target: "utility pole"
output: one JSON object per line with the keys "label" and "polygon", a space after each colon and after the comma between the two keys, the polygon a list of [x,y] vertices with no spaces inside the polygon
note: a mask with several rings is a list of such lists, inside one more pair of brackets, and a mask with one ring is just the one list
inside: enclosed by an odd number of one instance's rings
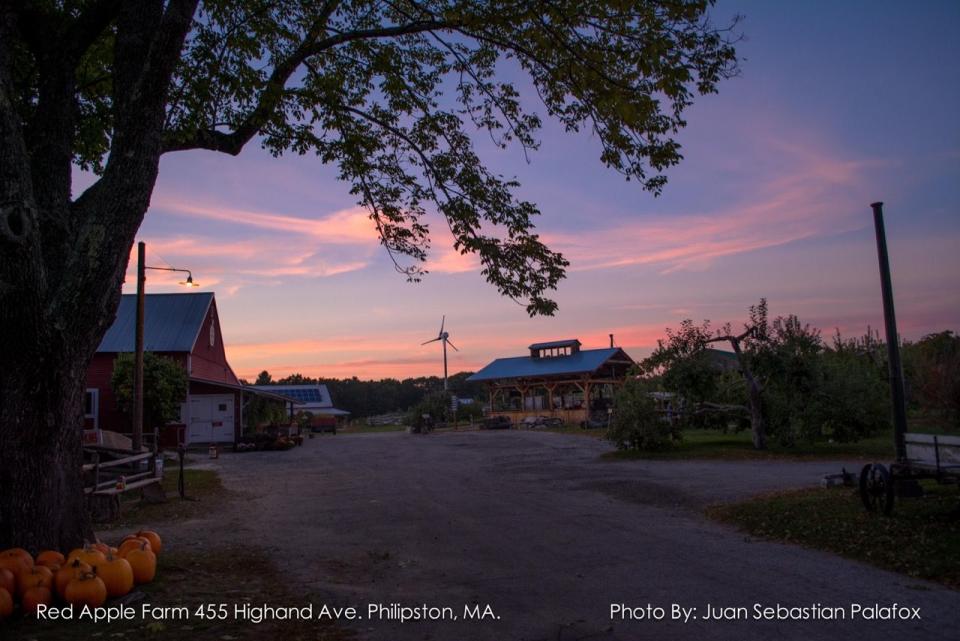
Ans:
{"label": "utility pole", "polygon": [[889,378],[893,408],[894,436],[897,462],[906,461],[905,436],[907,429],[903,375],[899,346],[891,278],[882,207],[882,202],[871,203],[873,213],[880,273],[889,366]]}
{"label": "utility pole", "polygon": [[143,423],[143,372],[144,350],[144,313],[145,291],[145,243],[141,240],[138,245],[136,316],[135,343],[134,382],[134,399],[132,437],[132,448],[134,452],[139,453],[142,445]]}

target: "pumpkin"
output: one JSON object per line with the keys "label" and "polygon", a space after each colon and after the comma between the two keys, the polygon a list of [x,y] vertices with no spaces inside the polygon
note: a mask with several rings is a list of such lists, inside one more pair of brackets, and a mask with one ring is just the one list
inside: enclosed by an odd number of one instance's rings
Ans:
{"label": "pumpkin", "polygon": [[152,581],[156,572],[156,556],[149,547],[149,543],[143,543],[140,547],[129,551],[125,558],[129,563],[133,571],[134,579],[137,584],[148,583]]}
{"label": "pumpkin", "polygon": [[77,559],[89,565],[94,565],[106,559],[104,553],[92,546],[88,544],[82,548],[78,548],[71,551],[67,558],[68,565]]}
{"label": "pumpkin", "polygon": [[49,550],[41,552],[36,558],[36,564],[49,567],[53,565],[61,566],[65,564],[66,560],[63,554],[57,551]]}
{"label": "pumpkin", "polygon": [[33,558],[28,551],[22,548],[10,548],[0,552],[0,558],[9,557],[21,557],[31,565],[33,564]]}
{"label": "pumpkin", "polygon": [[34,566],[27,570],[22,571],[17,575],[18,593],[22,598],[28,590],[34,587],[43,587],[51,589],[53,585],[53,574],[51,570],[44,566]]}
{"label": "pumpkin", "polygon": [[0,568],[0,589],[4,589],[11,594],[15,593],[16,585],[16,575],[10,570],[6,568]]}
{"label": "pumpkin", "polygon": [[64,599],[67,603],[78,606],[87,605],[93,608],[100,607],[105,603],[107,596],[105,584],[94,572],[82,572],[67,584],[64,595]]}
{"label": "pumpkin", "polygon": [[119,556],[124,557],[124,559],[131,550],[142,548],[141,547],[145,544],[152,550],[148,539],[133,536],[129,536],[123,541],[118,550]]}
{"label": "pumpkin", "polygon": [[2,587],[0,587],[0,621],[11,616],[14,608],[13,599],[9,591]]}
{"label": "pumpkin", "polygon": [[109,553],[110,549],[110,546],[104,543],[100,542],[96,542],[90,545],[90,547],[99,551],[105,555]]}
{"label": "pumpkin", "polygon": [[39,605],[44,605],[49,606],[52,601],[52,593],[48,587],[38,586],[34,586],[24,593],[21,604],[24,612],[31,616],[36,616],[37,610]]}
{"label": "pumpkin", "polygon": [[101,563],[96,566],[96,573],[103,581],[107,590],[108,597],[117,597],[125,595],[133,589],[134,585],[134,575],[130,563],[124,558],[108,555],[105,562]]}
{"label": "pumpkin", "polygon": [[152,551],[159,556],[162,548],[162,542],[160,536],[154,531],[142,529],[136,533],[136,537],[145,538],[150,542]]}
{"label": "pumpkin", "polygon": [[54,586],[58,595],[64,597],[68,583],[82,573],[88,573],[93,571],[91,566],[77,559],[58,570],[54,578]]}
{"label": "pumpkin", "polygon": [[14,548],[0,552],[0,568],[6,568],[16,575],[22,570],[26,570],[33,566],[33,558],[24,550],[20,548]]}

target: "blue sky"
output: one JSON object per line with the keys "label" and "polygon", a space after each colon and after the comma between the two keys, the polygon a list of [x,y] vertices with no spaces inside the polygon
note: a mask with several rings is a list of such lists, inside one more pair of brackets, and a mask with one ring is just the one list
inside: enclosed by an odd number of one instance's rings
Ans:
{"label": "blue sky", "polygon": [[[669,172],[670,182],[658,199],[600,165],[598,144],[587,135],[567,136],[552,122],[543,127],[541,148],[527,162],[518,148],[495,153],[478,137],[478,146],[492,170],[519,178],[522,196],[541,205],[541,236],[572,259],[569,276],[556,294],[561,309],[554,318],[529,319],[522,307],[499,297],[468,261],[450,251],[448,235],[436,233],[430,273],[421,284],[407,284],[379,248],[371,225],[332,170],[311,157],[274,158],[252,146],[235,159],[201,151],[164,156],[151,207],[140,235],[148,244],[149,262],[186,267],[216,293],[230,361],[239,375],[250,377],[260,371],[369,378],[440,373],[439,351],[418,344],[434,335],[443,313],[459,351],[451,360],[452,371],[478,368],[494,357],[520,354],[533,341],[577,337],[588,347],[603,345],[609,332],[635,357],[646,355],[666,328],[687,317],[740,324],[749,305],[766,296],[774,315],[792,313],[832,334],[834,326],[850,334],[883,323],[869,203],[884,200],[901,331],[907,338],[960,326],[960,57],[960,2],[770,2],[720,1],[712,12],[718,24],[743,13],[742,74],[721,84],[719,94],[703,97],[687,112],[688,127],[680,134],[685,160]],[[148,291],[172,291],[176,284],[152,273]]]}

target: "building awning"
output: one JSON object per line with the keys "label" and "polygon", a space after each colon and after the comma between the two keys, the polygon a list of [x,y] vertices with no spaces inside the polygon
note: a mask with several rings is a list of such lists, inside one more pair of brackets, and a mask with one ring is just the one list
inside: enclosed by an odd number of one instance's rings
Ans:
{"label": "building awning", "polygon": [[266,391],[249,385],[240,385],[205,379],[190,376],[189,381],[213,386],[220,387],[234,391],[238,391],[258,396],[285,403],[297,403],[296,399],[284,395]]}

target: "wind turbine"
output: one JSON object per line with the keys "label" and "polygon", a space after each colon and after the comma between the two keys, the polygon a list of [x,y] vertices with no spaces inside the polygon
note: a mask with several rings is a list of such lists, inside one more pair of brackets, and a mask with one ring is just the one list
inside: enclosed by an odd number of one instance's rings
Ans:
{"label": "wind turbine", "polygon": [[422,343],[423,346],[433,342],[441,341],[443,345],[443,353],[444,375],[443,379],[444,389],[445,393],[448,389],[447,374],[448,370],[447,363],[447,345],[449,344],[455,351],[459,351],[449,339],[449,332],[444,331],[445,319],[445,314],[442,318],[441,327],[437,337]]}

